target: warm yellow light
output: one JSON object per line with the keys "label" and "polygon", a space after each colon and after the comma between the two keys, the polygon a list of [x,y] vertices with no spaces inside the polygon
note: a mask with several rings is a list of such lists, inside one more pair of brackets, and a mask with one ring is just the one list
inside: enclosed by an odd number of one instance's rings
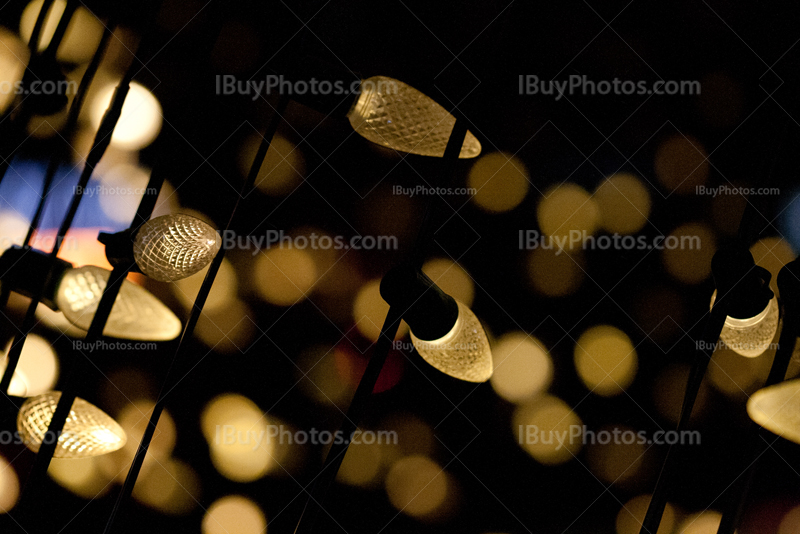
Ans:
{"label": "warm yellow light", "polygon": [[472,201],[482,209],[492,213],[508,212],[518,206],[526,196],[530,185],[529,173],[521,160],[513,155],[501,152],[495,152],[483,156],[473,165],[469,172],[467,183],[468,187],[478,190],[472,195]]}
{"label": "warm yellow light", "polygon": [[563,297],[574,293],[581,285],[585,277],[585,271],[583,255],[577,250],[570,252],[557,248],[546,248],[540,247],[531,251],[527,261],[528,280],[536,291],[548,297]]}
{"label": "warm yellow light", "polygon": [[[646,441],[633,428],[622,426],[603,427],[595,432],[594,443],[587,436],[587,451],[586,458],[592,473],[604,482],[615,484],[622,484],[634,478],[639,472],[642,466],[644,458]],[[606,440],[604,436],[619,436],[619,438]]]}
{"label": "warm yellow light", "polygon": [[429,519],[437,513],[439,508],[443,506],[448,496],[450,483],[448,474],[435,462],[426,456],[410,456],[397,461],[391,468],[386,478],[386,489],[389,500],[396,509],[406,514],[419,519]]}
{"label": "warm yellow light", "polygon": [[133,497],[138,501],[161,512],[173,515],[181,515],[189,513],[197,506],[200,488],[199,477],[189,465],[173,459],[157,463],[139,477],[132,493]]}
{"label": "warm yellow light", "polygon": [[[78,458],[105,454],[119,449],[125,445],[127,439],[124,430],[110,417],[98,408],[78,397],[73,404],[70,414],[58,439],[58,444],[54,456],[60,458]],[[17,418],[17,429],[26,446],[34,452],[38,452],[61,395],[61,392],[52,392],[30,398],[23,403]]]}
{"label": "warm yellow light", "polygon": [[800,443],[800,380],[795,379],[764,388],[753,394],[747,402],[747,412],[751,419],[758,424],[771,432],[796,443]]}
{"label": "warm yellow light", "polygon": [[242,496],[232,495],[217,500],[210,506],[203,517],[201,529],[202,534],[264,534],[267,529],[266,517],[260,508],[252,501]]}
{"label": "warm yellow light", "polygon": [[[132,82],[124,103],[120,118],[114,130],[111,140],[112,145],[125,150],[139,150],[149,145],[157,136],[161,129],[163,120],[161,105],[152,93],[146,88],[136,82]],[[111,103],[116,86],[112,84],[100,90],[92,103],[91,112],[91,119],[95,130],[98,128],[106,111]]]}
{"label": "warm yellow light", "polygon": [[[759,356],[767,350],[777,331],[779,315],[777,296],[774,296],[761,312],[752,317],[741,319],[727,316],[720,336],[725,345],[740,355],[751,358]],[[710,306],[715,302],[717,291],[712,294]]]}
{"label": "warm yellow light", "polygon": [[87,457],[85,458],[53,458],[47,472],[57,483],[71,492],[85,499],[92,499],[104,495],[111,487],[111,478],[104,473],[98,465],[99,457]]}
{"label": "warm yellow light", "polygon": [[600,223],[600,212],[597,204],[590,194],[577,184],[567,183],[552,188],[545,192],[538,205],[537,212],[537,218],[539,226],[543,235],[553,239],[546,239],[545,245],[567,250],[577,249],[587,238],[595,233]]}
{"label": "warm yellow light", "polygon": [[[47,392],[53,388],[58,377],[59,367],[57,357],[51,343],[37,334],[29,334],[27,338],[11,383],[10,393],[14,395],[31,397]],[[7,361],[5,356],[11,348],[11,340],[6,347],[0,367],[0,374],[5,370]]]}
{"label": "warm yellow light", "polygon": [[104,188],[97,197],[102,211],[107,216],[114,221],[129,225],[136,213],[144,192],[149,182],[150,172],[142,167],[128,163],[121,163],[111,167],[100,175],[100,182]]}
{"label": "warm yellow light", "polygon": [[208,311],[204,310],[199,319],[194,333],[204,344],[218,352],[228,354],[245,352],[257,330],[253,319],[254,315],[250,308],[241,300],[237,299],[220,307]]}
{"label": "warm yellow light", "polygon": [[0,457],[0,513],[5,513],[12,509],[18,500],[20,491],[19,480],[14,470],[5,458]]}
{"label": "warm yellow light", "polygon": [[[126,405],[118,415],[119,424],[130,438],[124,448],[118,454],[126,457],[128,463],[132,460],[149,422],[154,406],[154,402],[142,399]],[[165,461],[172,454],[177,438],[175,422],[169,411],[164,410],[159,419],[149,450],[148,457],[154,457],[160,461]]]}
{"label": "warm yellow light", "polygon": [[716,250],[716,240],[713,232],[705,223],[688,223],[677,228],[666,237],[660,246],[664,247],[662,260],[667,271],[672,277],[686,284],[697,284],[705,280],[711,273],[711,261]]}
{"label": "warm yellow light", "polygon": [[470,309],[462,303],[458,302],[458,317],[452,329],[444,336],[436,340],[422,340],[418,338],[411,332],[411,339],[419,354],[431,365],[442,372],[458,379],[473,382],[486,382],[492,375],[492,357],[488,339],[481,323]]}
{"label": "warm yellow light", "polygon": [[[278,133],[273,138],[266,156],[259,170],[255,184],[258,189],[269,195],[278,196],[290,193],[302,182],[305,171],[305,164],[303,155],[299,148]],[[262,139],[260,135],[255,135],[248,138],[244,143],[239,154],[239,170],[246,177]]]}
{"label": "warm yellow light", "polygon": [[547,465],[552,465],[564,463],[572,459],[580,451],[582,444],[582,421],[566,403],[557,397],[546,395],[538,398],[531,402],[517,407],[513,415],[513,432],[520,446],[538,462]]}
{"label": "warm yellow light", "polygon": [[185,278],[198,272],[211,262],[221,247],[221,238],[214,228],[201,220],[184,214],[157,217],[146,222],[136,233],[133,244],[133,252],[135,261],[144,274],[158,281],[170,282]]}
{"label": "warm yellow light", "polygon": [[635,376],[638,364],[638,359],[636,351],[627,335],[617,328],[606,325],[599,325],[591,328],[584,332],[577,341],[574,350],[574,362],[579,376],[583,382],[592,392],[602,396],[614,396],[625,390],[631,383]]}
{"label": "warm yellow light", "polygon": [[656,176],[669,195],[674,192],[680,194],[695,194],[697,186],[704,184],[708,178],[710,165],[707,159],[708,155],[701,142],[694,137],[677,134],[663,141],[657,150],[654,164]]}
{"label": "warm yellow light", "polygon": [[15,100],[16,96],[14,89],[16,84],[21,81],[29,58],[29,50],[22,41],[19,40],[16,35],[0,27],[0,90],[0,113],[5,113],[10,104]]}
{"label": "warm yellow light", "polygon": [[[204,313],[222,309],[234,301],[238,291],[238,282],[236,273],[234,268],[228,259],[224,259],[219,269],[203,309]],[[185,309],[189,310],[193,305],[197,294],[205,278],[209,267],[205,267],[197,275],[180,280],[170,285],[173,292]]]}
{"label": "warm yellow light", "polygon": [[310,253],[304,250],[295,248],[269,248],[258,255],[254,269],[254,281],[259,295],[269,303],[280,306],[289,306],[305,299],[316,283],[318,275],[315,263]]}
{"label": "warm yellow light", "polygon": [[787,241],[779,237],[768,237],[759,240],[749,248],[756,264],[767,269],[772,275],[770,282],[770,287],[777,297],[779,295],[779,290],[777,284],[777,280],[779,272],[786,264],[794,260],[797,256]]}
{"label": "warm yellow light", "polygon": [[682,521],[678,527],[677,534],[716,534],[720,524],[722,515],[716,511],[709,510],[691,515]]}
{"label": "warm yellow light", "polygon": [[378,480],[381,471],[383,456],[383,446],[376,444],[369,444],[359,441],[350,445],[343,462],[337,475],[337,480],[350,485],[365,487],[373,486]]}
{"label": "warm yellow light", "polygon": [[[69,24],[57,52],[57,60],[72,63],[81,63],[89,60],[99,44],[103,31],[102,23],[88,10],[83,7],[78,7]],[[65,0],[55,0],[45,20],[39,39],[39,51],[44,50],[50,42],[67,3]],[[43,0],[34,0],[27,5],[23,12],[20,24],[20,34],[27,44],[30,38],[37,18],[43,4]]]}
{"label": "warm yellow light", "polygon": [[800,506],[795,506],[785,514],[778,527],[777,534],[793,534],[800,530]]}
{"label": "warm yellow light", "polygon": [[612,233],[629,234],[639,231],[646,223],[651,210],[651,201],[649,192],[643,181],[631,173],[617,173],[602,181],[595,191],[594,198],[599,208],[601,217],[601,226],[607,231]]}
{"label": "warm yellow light", "polygon": [[[455,118],[436,102],[419,91],[400,81],[382,76],[375,76],[361,82],[361,92],[357,101],[348,114],[348,118],[355,131],[370,141],[382,146],[403,152],[427,156],[442,157],[449,138],[455,124]],[[469,131],[460,152],[460,158],[470,158],[478,156],[481,150],[480,142]]]}
{"label": "warm yellow light", "polygon": [[441,290],[467,306],[471,306],[474,298],[474,283],[472,277],[458,263],[446,258],[436,258],[426,261],[422,267],[422,270]]}
{"label": "warm yellow light", "polygon": [[[380,280],[373,280],[363,285],[357,295],[353,305],[353,316],[357,329],[363,336],[372,341],[376,341],[380,335],[382,325],[389,309],[389,305],[381,297],[379,288],[380,284]],[[408,331],[408,327],[405,322],[402,322],[395,339],[403,337]]]}
{"label": "warm yellow light", "polygon": [[708,383],[727,396],[739,400],[743,400],[758,388],[768,374],[770,365],[776,349],[769,350],[755,357],[743,357],[722,343],[714,352],[707,370]]}
{"label": "warm yellow light", "polygon": [[[623,505],[617,515],[616,522],[616,534],[639,534],[641,530],[643,521],[648,507],[651,500],[651,495],[640,495],[635,497]],[[676,521],[676,513],[675,509],[671,504],[667,503],[658,529],[657,534],[672,534]]]}
{"label": "warm yellow light", "polygon": [[[143,288],[124,279],[122,285],[103,332],[105,336],[136,340],[160,341],[173,339],[180,334],[182,327],[180,320],[157,298]],[[71,322],[84,330],[88,330],[111,272],[96,266],[85,266],[67,271],[60,283],[55,300],[58,307]]]}
{"label": "warm yellow light", "polygon": [[547,351],[539,340],[531,337],[523,332],[511,332],[499,338],[492,353],[494,362],[494,372],[491,378],[491,384],[497,394],[509,402],[517,403],[529,400],[545,391],[549,386],[553,376],[553,366],[552,361]]}

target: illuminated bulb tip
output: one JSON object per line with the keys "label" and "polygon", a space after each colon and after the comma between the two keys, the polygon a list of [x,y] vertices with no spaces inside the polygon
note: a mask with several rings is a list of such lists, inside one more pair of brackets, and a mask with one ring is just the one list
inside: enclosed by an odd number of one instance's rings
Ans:
{"label": "illuminated bulb tip", "polygon": [[[70,414],[59,437],[57,447],[54,456],[58,458],[80,458],[101,455],[115,451],[123,447],[127,440],[126,433],[116,421],[94,405],[77,397],[72,406]],[[61,396],[61,392],[49,392],[24,401],[17,418],[17,429],[22,440],[31,451],[38,452]]]}
{"label": "illuminated bulb tip", "polygon": [[214,228],[197,218],[187,215],[180,214],[157,217],[144,224],[137,233],[133,245],[134,259],[144,274],[153,279],[166,282],[183,279],[200,271],[210,263],[220,249],[221,239]]}
{"label": "illuminated bulb tip", "polygon": [[[726,346],[742,356],[753,358],[760,356],[767,350],[777,331],[779,319],[779,313],[777,301],[777,297],[773,297],[762,311],[753,317],[742,319],[727,316],[720,337]],[[710,307],[714,304],[716,297],[716,290],[712,296]]]}
{"label": "illuminated bulb tip", "polygon": [[[442,157],[456,121],[455,117],[432,99],[414,88],[400,81],[385,76],[375,76],[361,82],[361,92],[348,117],[354,130],[369,141],[394,150],[426,156]],[[460,152],[459,158],[475,158],[481,153],[481,143],[468,131]]]}
{"label": "illuminated bulb tip", "polygon": [[461,302],[457,302],[459,311],[457,319],[452,329],[444,336],[436,340],[421,340],[411,333],[411,339],[420,355],[430,364],[437,369],[455,378],[466,381],[475,382],[485,382],[492,376],[493,366],[490,346],[485,332],[480,322],[471,310]]}
{"label": "illuminated bulb tip", "polygon": [[[149,341],[164,341],[173,339],[180,334],[182,327],[180,320],[160,300],[145,289],[127,280],[124,280],[103,332],[106,336],[125,339]],[[108,270],[93,265],[68,270],[60,281],[55,300],[57,307],[73,325],[88,331],[110,274]]]}
{"label": "illuminated bulb tip", "polygon": [[752,395],[747,403],[747,413],[753,421],[771,432],[800,445],[800,427],[797,415],[800,410],[800,380],[794,379],[761,389]]}

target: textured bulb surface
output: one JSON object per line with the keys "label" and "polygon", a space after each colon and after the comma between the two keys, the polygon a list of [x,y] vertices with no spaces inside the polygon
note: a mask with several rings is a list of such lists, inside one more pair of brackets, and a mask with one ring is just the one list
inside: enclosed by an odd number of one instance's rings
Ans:
{"label": "textured bulb surface", "polygon": [[[368,140],[385,147],[404,152],[427,156],[442,157],[456,120],[450,113],[428,96],[408,85],[392,78],[381,76],[375,76],[361,82],[361,92],[357,101],[347,117],[355,131]],[[476,158],[481,152],[481,145],[472,133],[468,131],[460,152],[460,158]]]}
{"label": "textured bulb surface", "polygon": [[134,259],[144,274],[153,279],[166,282],[179,280],[197,273],[210,263],[220,249],[221,241],[217,232],[209,225],[197,218],[187,215],[180,214],[157,217],[144,224],[137,233],[133,245]]}
{"label": "textured bulb surface", "polygon": [[753,421],[771,432],[800,445],[800,380],[795,379],[764,388],[754,393],[748,401],[747,406],[747,413]]}
{"label": "textured bulb surface", "polygon": [[[80,458],[105,454],[119,449],[124,446],[127,440],[125,432],[116,421],[94,405],[80,398],[76,398],[60,436],[54,456],[60,458]],[[27,447],[33,451],[38,452],[61,395],[61,392],[50,392],[25,400],[17,417],[17,429],[21,438]]]}
{"label": "textured bulb surface", "polygon": [[[772,298],[763,311],[754,317],[743,319],[738,319],[727,316],[720,337],[725,345],[742,356],[754,358],[762,354],[769,346],[774,337],[778,327],[779,313],[776,296]],[[716,297],[716,290],[712,296],[711,305],[712,307]]]}
{"label": "textured bulb surface", "polygon": [[[124,280],[103,332],[105,336],[136,340],[159,341],[174,339],[181,331],[181,321],[157,298],[140,286]],[[59,309],[70,322],[81,329],[88,330],[111,272],[97,266],[85,266],[67,271],[59,285],[55,301]]]}
{"label": "textured bulb surface", "polygon": [[412,341],[419,354],[430,364],[437,369],[455,378],[472,382],[485,382],[492,376],[493,365],[490,347],[485,331],[476,316],[466,305],[458,302],[459,315],[451,331],[440,339],[429,341],[419,339],[411,332]]}

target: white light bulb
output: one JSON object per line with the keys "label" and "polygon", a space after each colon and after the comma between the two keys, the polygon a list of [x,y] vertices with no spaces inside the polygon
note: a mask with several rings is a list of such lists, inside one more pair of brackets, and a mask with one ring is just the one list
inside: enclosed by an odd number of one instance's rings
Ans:
{"label": "white light bulb", "polygon": [[411,332],[411,339],[419,354],[432,366],[448,375],[465,381],[476,382],[485,382],[492,376],[493,366],[490,346],[485,332],[480,322],[471,310],[465,305],[457,301],[459,313],[453,328],[444,336],[436,340],[422,340],[418,338]]}
{"label": "white light bulb", "polygon": [[201,220],[188,215],[179,214],[161,216],[147,222],[137,231],[133,245],[133,252],[135,261],[144,274],[153,279],[166,282],[179,280],[197,273],[210,263],[221,247],[221,238],[212,227]]}
{"label": "white light bulb", "polygon": [[[114,419],[92,404],[80,398],[76,398],[58,441],[54,456],[58,458],[80,458],[105,454],[122,448],[127,440],[126,433]],[[31,451],[38,452],[61,396],[61,392],[49,392],[24,401],[17,418],[17,428],[21,439]]]}
{"label": "white light bulb", "polygon": [[753,394],[747,402],[747,413],[753,421],[773,433],[800,444],[800,380],[795,379],[764,388]]}
{"label": "white light bulb", "polygon": [[[777,301],[777,297],[773,297],[763,311],[751,318],[739,319],[727,316],[720,336],[725,345],[742,356],[754,358],[762,354],[769,346],[775,335],[778,325],[779,313]],[[710,299],[712,308],[716,298],[716,289]]]}
{"label": "white light bulb", "polygon": [[[180,334],[182,327],[180,320],[156,297],[143,288],[124,279],[121,287],[102,334],[111,337],[135,340],[162,341],[174,339]],[[60,282],[55,299],[58,308],[70,322],[82,329],[88,330],[110,275],[110,271],[96,266],[84,266],[79,268],[68,270]]]}
{"label": "white light bulb", "polygon": [[[375,76],[361,81],[361,91],[358,99],[348,114],[348,118],[355,131],[372,142],[398,151],[427,156],[442,157],[456,121],[455,117],[432,99],[407,84],[391,78],[382,76]],[[480,142],[468,131],[459,158],[476,158],[481,152]]]}

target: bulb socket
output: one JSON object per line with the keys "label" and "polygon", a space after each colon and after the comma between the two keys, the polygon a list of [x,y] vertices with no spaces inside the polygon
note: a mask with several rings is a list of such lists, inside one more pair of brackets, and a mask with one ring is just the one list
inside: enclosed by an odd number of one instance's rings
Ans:
{"label": "bulb socket", "polygon": [[380,293],[383,299],[392,307],[398,307],[403,311],[402,316],[416,337],[422,340],[429,341],[440,339],[452,330],[459,316],[458,306],[455,300],[444,292],[427,276],[418,269],[409,265],[399,265],[388,272],[382,280],[380,286]]}
{"label": "bulb socket", "polygon": [[0,258],[0,279],[4,287],[30,298],[35,297],[44,282],[45,285],[41,300],[43,304],[54,310],[59,310],[54,299],[61,280],[68,269],[72,268],[72,264],[56,257],[53,267],[52,276],[48,279],[48,269],[50,265],[49,254],[32,248],[26,247],[13,246],[5,251]]}
{"label": "bulb socket", "polygon": [[773,292],[769,286],[771,274],[768,270],[756,265],[751,253],[747,249],[737,246],[721,248],[714,256],[712,260],[712,271],[717,291],[717,302],[725,306],[727,315],[736,319],[745,319],[756,316],[764,310],[774,296]]}
{"label": "bulb socket", "polygon": [[140,269],[134,260],[133,245],[135,234],[130,228],[123,231],[111,234],[103,232],[98,235],[98,241],[105,246],[106,258],[113,267],[122,266],[129,267],[130,272],[142,273]]}

